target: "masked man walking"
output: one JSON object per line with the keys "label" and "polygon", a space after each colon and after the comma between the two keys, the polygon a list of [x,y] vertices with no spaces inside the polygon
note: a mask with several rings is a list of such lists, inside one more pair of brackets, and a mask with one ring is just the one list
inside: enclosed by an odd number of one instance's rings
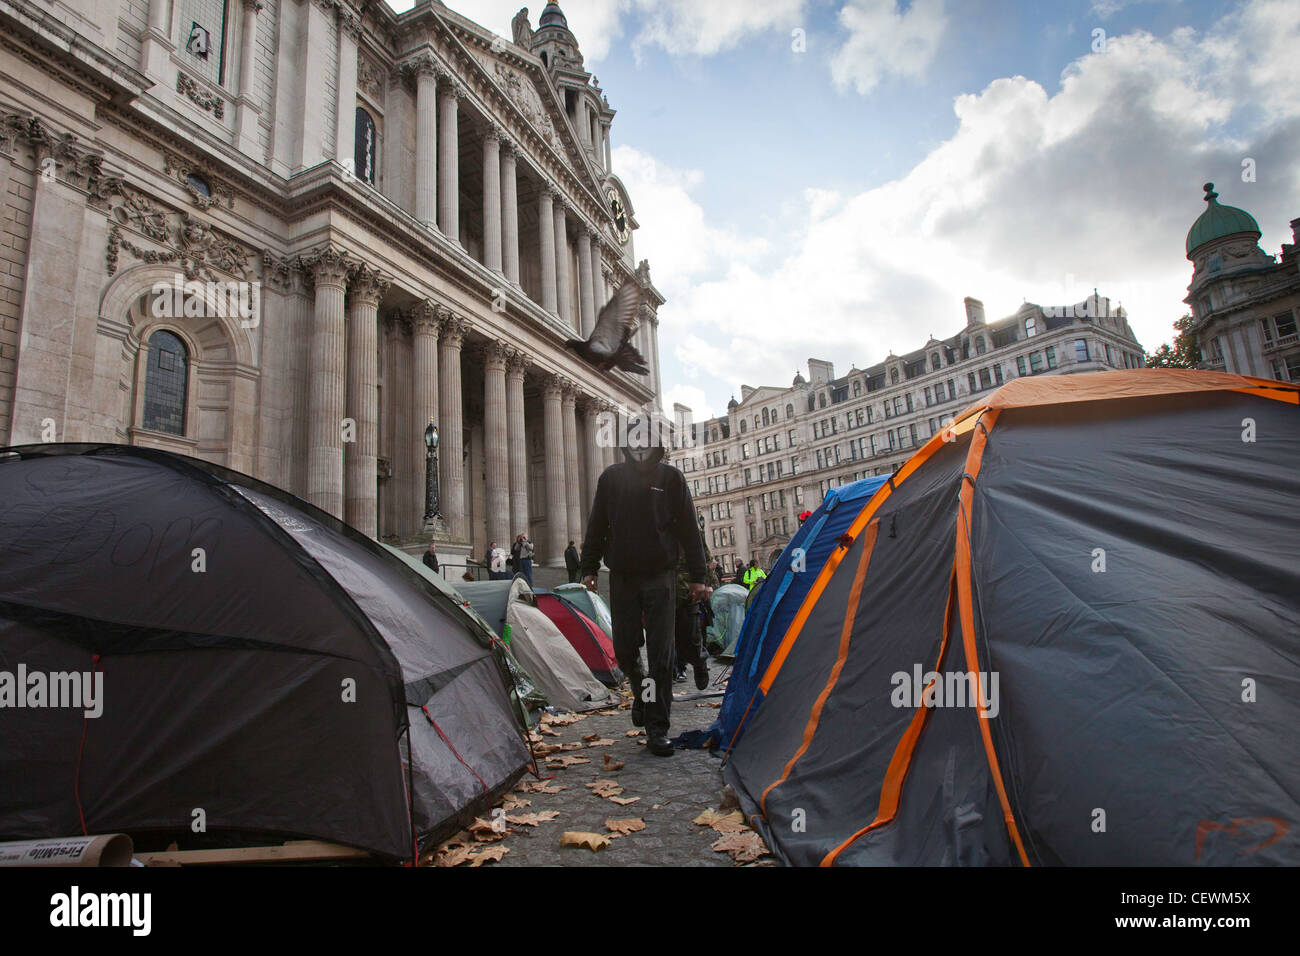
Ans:
{"label": "masked man walking", "polygon": [[[635,419],[628,421],[624,460],[606,468],[598,481],[581,555],[584,586],[595,591],[601,559],[609,566],[614,653],[633,690],[632,722],[647,730],[647,749],[656,756],[671,756],[674,750],[668,740],[672,691],[672,665],[676,611],[676,570],[680,553],[685,552],[689,594],[694,601],[707,599],[705,554],[689,489],[680,471],[663,461],[665,450],[654,421]],[[646,644],[649,673],[642,672],[640,650]]]}

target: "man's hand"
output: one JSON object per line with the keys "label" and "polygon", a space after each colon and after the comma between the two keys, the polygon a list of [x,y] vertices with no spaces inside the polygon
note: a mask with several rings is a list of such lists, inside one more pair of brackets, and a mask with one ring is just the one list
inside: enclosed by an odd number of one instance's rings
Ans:
{"label": "man's hand", "polygon": [[691,583],[689,586],[689,598],[692,603],[698,603],[706,600],[710,598],[713,592],[713,588],[701,583]]}
{"label": "man's hand", "polygon": [[591,591],[597,591],[598,585],[598,577],[595,575],[588,575],[583,578],[582,583],[584,587]]}

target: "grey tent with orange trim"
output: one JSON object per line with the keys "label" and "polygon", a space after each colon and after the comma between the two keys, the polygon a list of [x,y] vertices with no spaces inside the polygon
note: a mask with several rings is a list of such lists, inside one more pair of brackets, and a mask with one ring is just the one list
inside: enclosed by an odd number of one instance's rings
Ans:
{"label": "grey tent with orange trim", "polygon": [[978,402],[918,451],[862,508],[785,632],[754,694],[761,697],[723,770],[747,814],[781,860],[798,865],[1253,865],[1300,862],[1300,387],[1208,371],[1139,370],[1015,380]]}

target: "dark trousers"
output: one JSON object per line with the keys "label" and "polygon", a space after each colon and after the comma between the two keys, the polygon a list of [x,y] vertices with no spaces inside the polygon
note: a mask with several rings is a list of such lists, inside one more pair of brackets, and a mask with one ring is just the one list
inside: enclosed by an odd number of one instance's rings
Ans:
{"label": "dark trousers", "polygon": [[520,565],[519,572],[524,575],[530,586],[533,584],[533,563],[531,558],[522,558],[519,563]]}
{"label": "dark trousers", "polygon": [[577,583],[579,579],[579,569],[575,567],[567,569],[568,583]]}
{"label": "dark trousers", "polygon": [[[611,614],[613,630],[612,641],[619,666],[628,678],[635,698],[644,701],[645,727],[649,736],[668,735],[672,694],[672,661],[674,646],[676,569],[671,568],[660,572],[648,573],[610,573]],[[640,647],[645,644],[649,669],[643,673],[640,658]]]}
{"label": "dark trousers", "polygon": [[698,603],[677,606],[675,618],[675,644],[677,667],[682,668],[698,663],[705,659],[702,644],[702,633]]}

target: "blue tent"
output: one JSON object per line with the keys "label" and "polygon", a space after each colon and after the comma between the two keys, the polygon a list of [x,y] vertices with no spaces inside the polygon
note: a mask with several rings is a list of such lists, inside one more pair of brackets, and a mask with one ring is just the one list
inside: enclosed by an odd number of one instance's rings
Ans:
{"label": "blue tent", "polygon": [[684,734],[679,740],[689,746],[731,748],[748,711],[756,710],[762,701],[758,686],[770,660],[816,578],[842,535],[871,496],[889,480],[889,476],[876,476],[838,487],[828,492],[822,503],[798,529],[771,569],[747,611],[719,717],[707,731]]}

